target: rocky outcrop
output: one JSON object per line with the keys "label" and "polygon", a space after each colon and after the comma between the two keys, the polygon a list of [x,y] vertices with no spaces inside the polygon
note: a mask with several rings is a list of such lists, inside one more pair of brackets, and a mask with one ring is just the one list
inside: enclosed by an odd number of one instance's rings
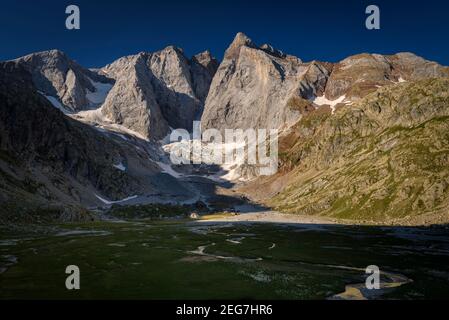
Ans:
{"label": "rocky outcrop", "polygon": [[449,69],[434,62],[428,61],[411,53],[398,53],[398,54],[387,56],[376,54],[360,54],[349,57],[334,65],[333,70],[329,78],[325,93],[326,99],[333,100],[343,96],[352,101],[362,98],[368,94],[375,91],[380,87],[398,82],[419,80],[428,78],[443,77],[449,76]]}
{"label": "rocky outcrop", "polygon": [[[300,112],[289,107],[288,102],[291,97],[299,96],[303,91],[310,95],[317,90],[316,85],[322,82],[316,78],[321,76],[313,73],[328,71],[304,63],[298,58],[284,54],[267,45],[260,48],[244,34],[238,33],[226,52],[224,58],[212,82],[202,118],[202,127],[207,128],[225,129],[270,128],[278,128],[287,126],[295,122],[300,114]],[[308,80],[307,75],[316,80],[316,84]]]}
{"label": "rocky outcrop", "polygon": [[116,80],[116,84],[109,94],[102,108],[103,114],[114,121],[149,138],[159,139],[166,135],[169,127],[191,129],[193,121],[198,118],[202,112],[204,100],[208,92],[210,83],[215,72],[216,62],[208,52],[197,55],[191,60],[187,59],[181,49],[171,46],[155,53],[141,53],[137,55],[122,58],[102,69],[104,73]]}
{"label": "rocky outcrop", "polygon": [[191,60],[191,68],[192,80],[194,88],[195,93],[199,100],[204,104],[207,97],[212,80],[219,66],[218,61],[213,57],[209,51],[205,51],[201,53],[194,56]]}
{"label": "rocky outcrop", "polygon": [[38,90],[54,101],[58,101],[69,111],[78,111],[88,109],[102,104],[107,93],[113,84],[113,80],[95,72],[82,67],[72,60],[65,54],[58,50],[52,50],[31,54],[14,60],[31,74],[34,85]]}
{"label": "rocky outcrop", "polygon": [[158,139],[162,138],[168,131],[168,124],[166,120],[162,115],[160,107],[155,98],[155,94],[146,62],[147,54],[140,54],[140,55],[125,57],[120,59],[113,64],[105,68],[103,72],[105,72],[116,79],[116,83],[110,92],[102,108],[102,113],[113,122],[124,126],[146,137],[152,137]]}

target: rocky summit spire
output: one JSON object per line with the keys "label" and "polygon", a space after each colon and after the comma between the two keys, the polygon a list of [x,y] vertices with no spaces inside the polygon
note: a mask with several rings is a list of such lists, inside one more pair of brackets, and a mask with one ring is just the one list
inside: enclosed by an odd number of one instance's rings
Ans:
{"label": "rocky summit spire", "polygon": [[234,59],[238,56],[241,46],[253,47],[251,48],[256,47],[256,46],[249,37],[247,37],[244,33],[240,32],[238,32],[235,37],[233,41],[225,53],[225,59]]}
{"label": "rocky summit spire", "polygon": [[214,57],[212,55],[209,50],[196,54],[192,59],[194,61],[195,61],[207,69],[211,76],[213,77],[218,68],[219,64],[218,60]]}
{"label": "rocky summit spire", "polygon": [[75,112],[91,108],[100,105],[104,100],[107,90],[111,88],[113,84],[113,80],[81,66],[67,56],[64,52],[54,49],[54,50],[38,52],[14,60],[32,74],[33,81],[36,89],[46,96],[50,98],[53,104],[59,108]]}

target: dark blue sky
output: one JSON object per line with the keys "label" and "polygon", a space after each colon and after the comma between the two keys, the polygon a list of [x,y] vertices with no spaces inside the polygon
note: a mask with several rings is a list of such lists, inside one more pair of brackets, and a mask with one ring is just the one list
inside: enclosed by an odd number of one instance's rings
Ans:
{"label": "dark blue sky", "polygon": [[[449,65],[449,2],[444,0],[407,1],[403,0],[374,1],[352,0],[339,1],[335,0],[281,1],[251,0],[198,0],[188,1],[172,0],[146,1],[128,0],[116,1],[88,0],[38,0],[0,0],[0,60],[7,60],[32,52],[56,48],[64,51],[71,57],[86,67],[102,66],[122,56],[143,51],[155,51],[171,44],[182,47],[189,56],[209,48],[219,59],[238,31],[244,32],[258,44],[269,43],[287,53],[295,55],[306,61],[314,60],[338,61],[347,56],[363,52],[372,52],[388,54],[403,51],[414,52],[428,59]],[[370,4],[377,4],[381,10],[381,31],[368,31],[365,27],[365,7]],[[81,30],[71,31],[65,29],[65,7],[70,4],[78,4],[81,11]]]}

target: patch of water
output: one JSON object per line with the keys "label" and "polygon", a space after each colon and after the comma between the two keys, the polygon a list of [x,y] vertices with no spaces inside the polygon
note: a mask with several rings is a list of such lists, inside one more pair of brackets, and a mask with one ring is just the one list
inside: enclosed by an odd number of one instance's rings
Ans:
{"label": "patch of water", "polygon": [[14,246],[18,244],[16,243],[20,240],[12,239],[7,240],[9,239],[5,240],[0,240],[0,246]]}
{"label": "patch of water", "polygon": [[115,247],[126,247],[126,244],[118,243],[111,243],[109,244],[108,245],[108,246]]}
{"label": "patch of water", "polygon": [[218,260],[224,260],[238,263],[247,262],[252,262],[261,261],[264,259],[260,258],[244,258],[232,256],[225,256],[210,254],[205,252],[206,247],[215,246],[215,243],[213,243],[209,245],[199,246],[196,250],[188,251],[187,252],[187,253],[211,258]]}
{"label": "patch of water", "polygon": [[0,274],[4,273],[5,272],[14,265],[18,263],[18,259],[16,256],[12,255],[1,255],[0,264]]}
{"label": "patch of water", "polygon": [[236,238],[226,239],[227,242],[234,244],[241,244],[242,242],[245,238],[246,237],[239,237],[241,238]]}
{"label": "patch of water", "polygon": [[56,234],[55,236],[59,237],[70,236],[79,236],[77,235],[86,236],[104,236],[111,235],[112,233],[107,231],[101,230],[71,230],[67,231],[62,231]]}

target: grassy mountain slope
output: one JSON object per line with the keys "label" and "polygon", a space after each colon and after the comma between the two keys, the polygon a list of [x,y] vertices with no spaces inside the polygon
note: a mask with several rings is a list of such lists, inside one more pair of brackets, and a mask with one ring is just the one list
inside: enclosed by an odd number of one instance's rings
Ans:
{"label": "grassy mountain slope", "polygon": [[258,180],[259,194],[273,197],[265,203],[282,211],[305,214],[318,214],[347,219],[373,221],[400,221],[419,220],[423,223],[449,221],[449,79],[432,79],[421,81],[397,84],[381,88],[355,104],[340,109],[332,116],[329,109],[321,108],[305,116],[280,140],[282,172],[273,177]]}

